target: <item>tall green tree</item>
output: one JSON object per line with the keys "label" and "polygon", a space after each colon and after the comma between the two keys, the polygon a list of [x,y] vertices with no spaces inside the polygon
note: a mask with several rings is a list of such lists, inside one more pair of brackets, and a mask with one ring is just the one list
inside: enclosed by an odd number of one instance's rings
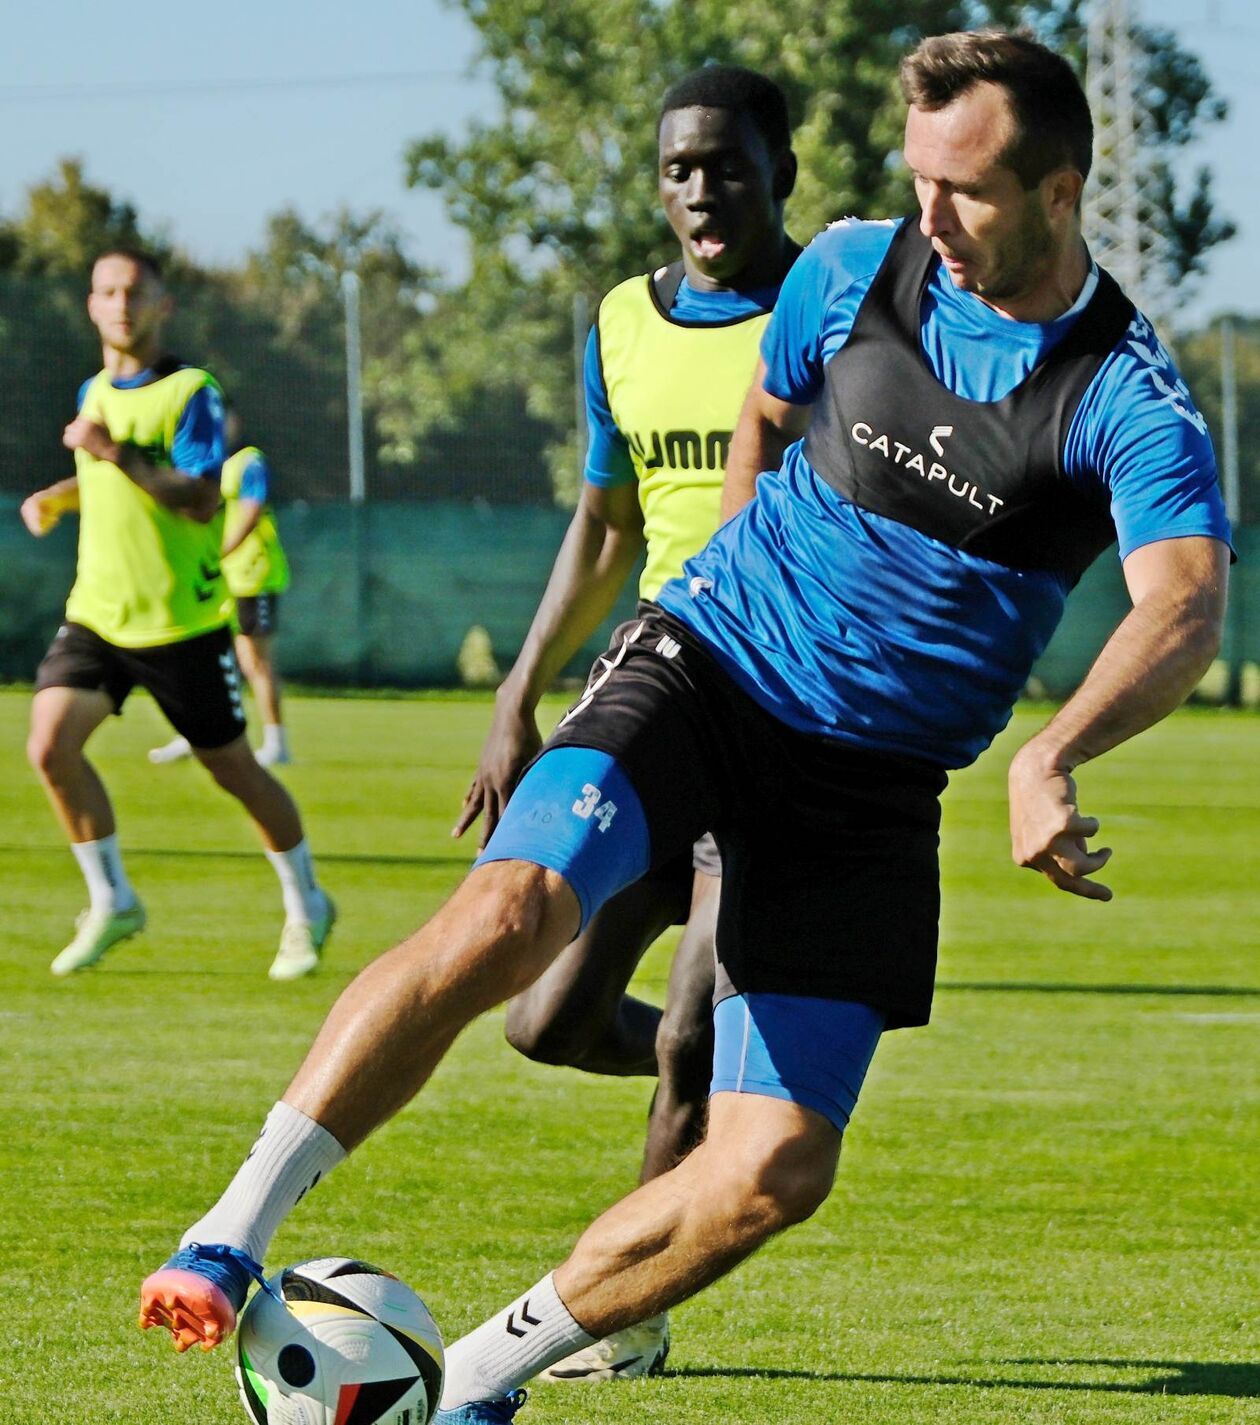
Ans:
{"label": "tall green tree", "polygon": [[[675,78],[707,61],[742,63],[763,70],[782,82],[794,114],[801,177],[787,212],[789,228],[802,240],[843,215],[884,216],[906,212],[914,201],[907,176],[897,163],[904,114],[895,78],[900,57],[922,36],[978,25],[1031,23],[1079,62],[1083,45],[1080,0],[1031,0],[1027,3],[909,0],[671,0],[454,0],[478,31],[480,67],[490,75],[499,96],[498,110],[475,121],[465,139],[421,138],[406,153],[408,183],[440,191],[453,220],[469,234],[474,274],[464,294],[474,333],[440,355],[465,374],[475,363],[487,385],[520,384],[529,409],[557,432],[548,454],[558,491],[575,490],[578,461],[572,430],[571,315],[575,293],[593,303],[614,281],[669,257],[673,243],[655,197],[655,119],[660,96]],[[1154,140],[1163,150],[1178,147],[1221,112],[1200,65],[1164,31],[1144,33],[1145,83],[1158,106]],[[1227,230],[1217,222],[1205,180],[1180,204],[1167,168],[1169,221],[1176,229],[1183,267],[1193,267]]]}
{"label": "tall green tree", "polygon": [[88,181],[81,160],[74,158],[60,159],[55,175],[28,188],[23,209],[5,225],[4,249],[9,259],[5,264],[20,273],[71,277],[82,281],[93,258],[107,246],[146,247],[165,259],[170,257],[170,245],[159,233],[143,229],[136,207]]}

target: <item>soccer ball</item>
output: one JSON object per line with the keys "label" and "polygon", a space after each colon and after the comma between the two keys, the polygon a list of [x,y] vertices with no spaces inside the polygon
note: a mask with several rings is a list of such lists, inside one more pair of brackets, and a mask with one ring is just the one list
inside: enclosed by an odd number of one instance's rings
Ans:
{"label": "soccer ball", "polygon": [[239,1322],[237,1378],[246,1412],[257,1425],[427,1425],[439,1405],[445,1360],[440,1332],[423,1301],[397,1277],[359,1260],[331,1256],[284,1268],[253,1295]]}

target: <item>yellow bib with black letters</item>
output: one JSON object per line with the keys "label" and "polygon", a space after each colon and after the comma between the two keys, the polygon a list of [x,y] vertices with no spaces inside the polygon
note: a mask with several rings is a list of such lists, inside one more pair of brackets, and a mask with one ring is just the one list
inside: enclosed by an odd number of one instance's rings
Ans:
{"label": "yellow bib with black letters", "polygon": [[648,554],[640,585],[640,597],[652,599],[666,581],[681,574],[683,561],[699,551],[718,527],[724,468],[730,440],[757,364],[760,341],[771,314],[762,311],[714,325],[677,321],[661,308],[651,275],[641,275],[620,284],[605,295],[597,317],[600,360],[612,418],[628,442],[637,476]]}

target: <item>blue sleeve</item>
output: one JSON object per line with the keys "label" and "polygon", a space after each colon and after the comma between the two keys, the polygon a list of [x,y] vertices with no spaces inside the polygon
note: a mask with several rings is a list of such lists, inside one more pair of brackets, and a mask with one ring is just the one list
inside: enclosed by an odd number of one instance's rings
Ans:
{"label": "blue sleeve", "polygon": [[603,375],[598,342],[597,323],[589,333],[585,350],[583,368],[585,401],[589,441],[584,472],[585,479],[596,486],[610,487],[629,483],[637,478],[627,440],[615,423],[611,411]]}
{"label": "blue sleeve", "polygon": [[821,392],[826,363],[846,342],[862,300],[894,237],[897,223],[845,221],[831,225],[800,255],[785,280],[760,349],[767,368],[763,386],[770,395],[793,404],[811,404]]}
{"label": "blue sleeve", "polygon": [[1230,531],[1218,482],[1216,461],[1206,421],[1195,406],[1183,379],[1146,319],[1138,314],[1113,354],[1107,359],[1081,402],[1069,432],[1065,453],[1067,472],[1078,478],[1102,478],[1108,488],[1122,559],[1144,545],[1168,538],[1208,536],[1230,543]]}
{"label": "blue sleeve", "polygon": [[180,416],[172,448],[172,463],[174,468],[194,477],[203,477],[218,480],[225,455],[224,416],[223,400],[217,389],[208,384],[193,393]]}
{"label": "blue sleeve", "polygon": [[76,413],[81,411],[88,391],[96,377],[90,377],[84,381],[79,389],[76,402]]}
{"label": "blue sleeve", "polygon": [[266,504],[270,500],[271,478],[268,464],[262,455],[256,455],[249,462],[242,475],[239,493],[239,498]]}

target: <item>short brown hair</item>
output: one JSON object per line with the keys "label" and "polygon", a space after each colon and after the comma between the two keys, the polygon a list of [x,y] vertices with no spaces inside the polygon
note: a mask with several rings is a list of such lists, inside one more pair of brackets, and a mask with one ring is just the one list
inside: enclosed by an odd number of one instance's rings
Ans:
{"label": "short brown hair", "polygon": [[96,265],[107,258],[119,257],[130,261],[158,282],[162,282],[164,278],[162,260],[150,250],[134,246],[120,245],[107,248],[97,253],[92,262],[90,271],[94,271]]}
{"label": "short brown hair", "polygon": [[1077,76],[1067,61],[1024,31],[1009,32],[993,28],[928,37],[901,62],[900,77],[902,92],[907,104],[930,111],[943,108],[981,82],[1000,84],[1009,94],[1016,131],[1001,161],[1015,172],[1025,189],[1034,189],[1049,172],[1069,166],[1087,178],[1092,163],[1093,125],[1086,97]]}

